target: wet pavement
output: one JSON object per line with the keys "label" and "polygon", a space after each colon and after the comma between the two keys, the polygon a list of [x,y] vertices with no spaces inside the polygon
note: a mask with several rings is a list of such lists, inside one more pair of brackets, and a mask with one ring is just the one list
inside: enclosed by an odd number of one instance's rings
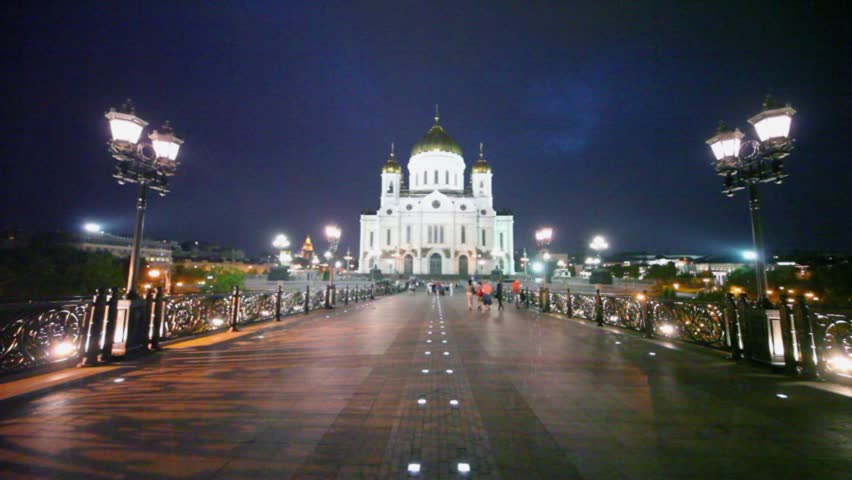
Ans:
{"label": "wet pavement", "polygon": [[29,400],[0,403],[0,478],[205,478],[365,479],[370,478],[635,479],[700,478],[847,479],[852,468],[852,399],[846,395],[745,364],[738,365],[706,349],[646,339],[583,322],[508,307],[504,312],[468,312],[463,296],[431,298],[419,292],[338,308],[213,344],[198,343],[170,350],[78,385],[61,388]]}

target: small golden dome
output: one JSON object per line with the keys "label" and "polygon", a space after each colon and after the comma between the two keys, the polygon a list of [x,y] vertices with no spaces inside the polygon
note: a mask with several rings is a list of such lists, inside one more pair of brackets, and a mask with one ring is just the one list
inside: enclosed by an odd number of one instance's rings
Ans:
{"label": "small golden dome", "polygon": [[382,170],[383,173],[395,173],[402,174],[402,168],[395,158],[394,148],[394,144],[392,142],[391,147],[391,151],[389,159],[383,167]]}
{"label": "small golden dome", "polygon": [[480,142],[480,157],[477,162],[473,165],[472,169],[472,173],[491,173],[491,167],[487,162],[484,157],[484,144]]}

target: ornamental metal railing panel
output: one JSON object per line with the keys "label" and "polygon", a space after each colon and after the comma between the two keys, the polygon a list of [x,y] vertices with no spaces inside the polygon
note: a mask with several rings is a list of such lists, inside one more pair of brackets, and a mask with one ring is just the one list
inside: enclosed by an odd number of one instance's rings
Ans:
{"label": "ornamental metal railing panel", "polygon": [[[0,304],[0,375],[22,371],[59,362],[72,362],[80,359],[86,347],[85,337],[89,327],[86,313],[92,313],[93,299],[80,297],[64,300]],[[168,340],[226,329],[230,326],[233,316],[234,294],[191,295],[162,296],[162,315],[159,323],[155,323],[157,299],[151,294],[146,301],[148,310],[143,334],[153,342],[154,324],[160,325],[158,340]],[[326,287],[307,289],[280,291],[280,306],[277,291],[251,292],[239,292],[239,311],[235,321],[237,325],[275,319],[278,313],[283,317],[326,307]],[[377,296],[397,294],[405,289],[389,285],[360,286],[337,290],[336,304],[365,301]],[[105,316],[101,334],[107,330]]]}
{"label": "ornamental metal railing panel", "polygon": [[92,298],[69,301],[49,302],[41,302],[29,304],[8,304],[0,306],[0,373],[22,370],[36,366],[66,360],[70,357],[75,357],[82,341],[85,312],[92,302]]}

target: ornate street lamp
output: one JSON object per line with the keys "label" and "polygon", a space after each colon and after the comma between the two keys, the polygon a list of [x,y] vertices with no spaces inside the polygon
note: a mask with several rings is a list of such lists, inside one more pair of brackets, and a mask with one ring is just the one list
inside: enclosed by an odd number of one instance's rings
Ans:
{"label": "ornate street lamp", "polygon": [[345,256],[343,257],[346,262],[346,267],[347,271],[351,271],[351,262],[353,258],[351,255],[350,249],[348,248]]}
{"label": "ornate street lamp", "polygon": [[287,236],[283,234],[278,234],[274,239],[272,244],[274,248],[279,249],[279,263],[283,266],[289,266],[292,260],[292,258],[288,250],[290,246],[290,242]]}
{"label": "ornate street lamp", "polygon": [[329,274],[329,279],[326,298],[326,308],[332,308],[332,298],[334,286],[334,255],[338,247],[341,236],[341,229],[334,225],[329,225],[325,227],[325,232],[326,238],[329,244],[329,249],[325,255],[328,262]]}
{"label": "ornate street lamp", "polygon": [[148,123],[135,115],[135,110],[129,99],[119,110],[112,108],[105,115],[109,122],[112,138],[108,143],[110,152],[117,162],[113,175],[119,184],[132,183],[139,184],[137,200],[137,216],[127,284],[127,298],[134,298],[138,296],[137,290],[141,260],[140,254],[142,239],[147,192],[150,188],[163,196],[169,192],[168,185],[169,179],[176,171],[178,165],[177,156],[183,140],[177,137],[168,122],[159,130],[154,130],[148,137],[149,141],[140,141],[141,133]]}
{"label": "ornate street lamp", "polygon": [[601,252],[609,248],[609,244],[603,236],[597,235],[599,236],[595,236],[589,246],[593,250],[596,252],[597,261],[596,264],[601,263]]}
{"label": "ornate street lamp", "polygon": [[731,198],[736,191],[748,188],[754,248],[754,260],[757,284],[757,297],[759,302],[764,305],[768,304],[764,244],[760,216],[760,205],[757,184],[771,182],[779,184],[789,175],[785,172],[783,161],[793,150],[793,140],[789,136],[792,119],[796,112],[789,104],[783,107],[776,104],[770,96],[766,98],[763,111],[748,120],[753,126],[760,140],[745,139],[745,135],[738,130],[732,131],[721,123],[716,135],[706,141],[714,154],[716,170],[724,179],[722,192]]}
{"label": "ornate street lamp", "polygon": [[[535,238],[538,248],[540,257],[545,261],[548,261],[550,257],[548,249],[553,237],[553,229],[549,227],[543,227],[535,231]],[[542,282],[546,286],[546,269],[545,268]]]}

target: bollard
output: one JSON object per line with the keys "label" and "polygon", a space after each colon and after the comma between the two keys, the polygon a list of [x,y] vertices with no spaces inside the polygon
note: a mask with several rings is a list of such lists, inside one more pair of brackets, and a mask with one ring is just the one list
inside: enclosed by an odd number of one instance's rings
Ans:
{"label": "bollard", "polygon": [[109,299],[107,305],[107,309],[105,330],[104,343],[101,352],[100,361],[107,362],[112,360],[112,351],[117,321],[117,315],[119,296],[117,287],[109,288]]}
{"label": "bollard", "polygon": [[230,323],[229,332],[235,332],[239,331],[237,323],[238,323],[239,316],[241,304],[241,298],[239,286],[234,286],[231,298],[231,302]]}
{"label": "bollard", "polygon": [[647,291],[643,289],[640,299],[640,311],[641,319],[646,338],[653,338],[655,327],[653,316],[649,310]]}
{"label": "bollard", "polygon": [[348,305],[349,303],[349,289],[348,284],[344,289],[344,305]]}
{"label": "bollard", "polygon": [[276,293],[275,306],[275,321],[277,322],[281,321],[282,315],[283,288],[282,285],[278,285]]}
{"label": "bollard", "polygon": [[331,301],[331,287],[330,285],[326,285],[325,290],[324,301],[325,299],[325,307],[326,309],[330,309],[332,308]]}
{"label": "bollard", "polygon": [[97,290],[94,302],[87,310],[87,324],[85,340],[82,345],[84,349],[84,355],[77,367],[92,366],[97,365],[100,352],[100,342],[103,326],[103,318],[106,311],[107,303],[107,289],[103,288]]}
{"label": "bollard", "polygon": [[157,287],[154,299],[153,310],[152,327],[150,345],[150,349],[155,351],[162,350],[159,344],[163,325],[165,310],[165,296],[163,287]]}
{"label": "bollard", "polygon": [[751,334],[750,318],[746,314],[747,309],[749,308],[747,295],[744,293],[739,296],[737,300],[737,317],[741,326],[740,335],[742,336],[743,350],[743,356],[746,358],[751,359],[753,354],[751,345],[753,341],[750,336]]}
{"label": "bollard", "polygon": [[[149,345],[149,339],[153,338],[154,334],[155,312],[155,298],[153,289],[149,289],[146,293],[144,300],[145,304],[143,316],[144,316],[144,324],[141,332],[139,332],[138,342],[136,344],[147,349]],[[159,331],[157,331],[157,339],[159,342]]]}
{"label": "bollard", "polygon": [[372,284],[371,283],[369,296],[370,300],[374,300],[375,298],[375,284]]}
{"label": "bollard", "polygon": [[550,293],[548,287],[541,287],[540,292],[540,308],[541,312],[546,313],[550,312]]}
{"label": "bollard", "polygon": [[807,377],[814,378],[819,376],[818,362],[814,331],[813,318],[811,314],[804,295],[800,294],[796,299],[795,306],[796,329],[801,357],[802,374]]}
{"label": "bollard", "polygon": [[741,359],[743,355],[741,347],[742,343],[741,334],[736,301],[732,293],[727,293],[725,313],[727,328],[729,332],[729,341],[732,354],[731,358],[736,361]]}
{"label": "bollard", "polygon": [[309,283],[306,287],[304,305],[304,313],[307,314],[310,312],[310,286]]}
{"label": "bollard", "polygon": [[596,289],[595,298],[595,318],[598,326],[604,326],[603,311],[602,298],[600,293],[600,289]]}
{"label": "bollard", "polygon": [[566,288],[566,303],[565,312],[566,314],[569,318],[573,318],[573,306],[572,301],[571,292],[570,288]]}
{"label": "bollard", "polygon": [[787,304],[787,297],[785,293],[780,294],[779,314],[784,354],[785,373],[794,374],[798,372],[798,367],[795,355],[793,339],[794,334],[792,313]]}

